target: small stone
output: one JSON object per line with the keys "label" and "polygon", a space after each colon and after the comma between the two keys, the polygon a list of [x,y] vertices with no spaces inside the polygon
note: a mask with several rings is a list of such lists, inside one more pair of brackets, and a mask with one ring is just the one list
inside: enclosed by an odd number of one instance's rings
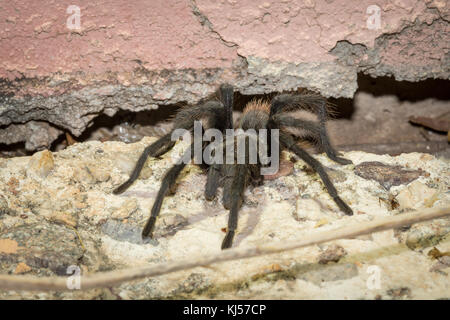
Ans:
{"label": "small stone", "polygon": [[387,165],[376,161],[371,162],[364,162],[357,165],[354,170],[355,174],[365,179],[374,180],[378,182],[388,191],[392,186],[396,186],[404,184],[407,184],[416,179],[420,176],[426,173],[422,170],[406,170],[399,166],[395,166]]}
{"label": "small stone", "polygon": [[139,179],[143,179],[145,180],[151,177],[153,173],[153,171],[151,167],[147,164],[146,164],[142,170],[139,176]]}
{"label": "small stone", "polygon": [[275,264],[270,264],[270,265],[263,268],[263,272],[267,273],[280,272],[283,270],[281,266],[277,263],[273,263]]}
{"label": "small stone", "polygon": [[103,182],[107,181],[110,177],[110,173],[109,172],[105,167],[98,164],[88,164],[85,168],[90,175],[94,178],[95,182]]}
{"label": "small stone", "polygon": [[78,220],[75,214],[67,213],[69,212],[56,211],[44,209],[41,213],[46,219],[52,222],[59,223],[64,224],[62,225],[67,225],[74,228],[77,227],[78,221]]}
{"label": "small stone", "polygon": [[422,154],[420,157],[421,160],[424,161],[430,161],[434,159],[435,159],[433,155],[427,154]]}
{"label": "small stone", "polygon": [[20,262],[17,266],[14,272],[14,274],[23,274],[31,271],[32,270],[31,267],[26,264],[22,262]]}
{"label": "small stone", "polygon": [[78,168],[74,168],[72,178],[78,183],[82,185],[87,184],[93,184],[96,182],[95,181],[94,177],[90,174],[84,168],[76,167]]}
{"label": "small stone", "polygon": [[117,219],[125,219],[127,218],[138,209],[138,204],[136,199],[132,198],[124,201],[123,205],[112,213],[112,218]]}
{"label": "small stone", "polygon": [[333,182],[334,183],[341,183],[347,180],[347,177],[345,173],[339,170],[331,169],[326,169],[326,171]]}
{"label": "small stone", "polygon": [[330,245],[325,251],[320,254],[318,261],[321,264],[326,264],[330,262],[337,262],[343,257],[348,254],[347,253],[344,248],[338,245]]}
{"label": "small stone", "polygon": [[127,223],[123,223],[112,219],[105,222],[102,227],[102,232],[110,237],[115,240],[120,241],[125,241],[130,243],[139,244],[151,243],[155,245],[157,244],[157,240],[149,239],[147,238],[143,239],[141,234],[142,230],[142,227],[134,225]]}
{"label": "small stone", "polygon": [[431,222],[424,223],[413,225],[407,233],[406,240],[406,246],[412,250],[417,249],[424,248],[437,245],[450,231],[450,224],[448,221],[439,219],[441,220],[435,220]]}
{"label": "small stone", "polygon": [[35,153],[31,158],[28,165],[27,176],[29,175],[33,176],[33,174],[37,175],[42,178],[47,177],[49,173],[53,170],[54,166],[54,159],[52,154],[49,150],[45,150],[40,152]]}
{"label": "small stone", "polygon": [[16,241],[9,239],[0,239],[0,253],[5,253],[7,254],[16,253],[18,249],[18,244]]}
{"label": "small stone", "polygon": [[425,204],[429,202],[428,200],[432,198],[438,191],[434,189],[430,188],[424,184],[418,181],[415,181],[406,188],[399,192],[399,193],[396,197],[399,207],[399,209],[416,209],[425,206]]}
{"label": "small stone", "polygon": [[169,214],[162,216],[157,220],[159,220],[156,226],[155,237],[162,237],[174,235],[179,229],[184,227],[184,226],[188,225],[188,220],[180,214]]}
{"label": "small stone", "polygon": [[108,170],[100,165],[94,164],[88,163],[90,164],[81,165],[75,168],[73,172],[73,179],[82,184],[94,184],[107,181],[110,177],[110,174]]}
{"label": "small stone", "polygon": [[131,174],[132,170],[133,170],[135,165],[138,158],[138,155],[137,155],[133,157],[131,156],[127,153],[120,152],[114,158],[114,162],[113,166],[118,169],[123,173],[127,175]]}

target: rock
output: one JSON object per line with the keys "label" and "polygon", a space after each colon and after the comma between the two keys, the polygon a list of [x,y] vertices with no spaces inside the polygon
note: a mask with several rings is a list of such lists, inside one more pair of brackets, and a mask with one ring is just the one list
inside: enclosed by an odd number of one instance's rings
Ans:
{"label": "rock", "polygon": [[427,203],[431,198],[439,193],[439,191],[428,187],[424,184],[418,181],[414,181],[406,188],[399,192],[399,193],[396,197],[400,209],[416,209],[421,207],[425,207]]}
{"label": "rock", "polygon": [[175,234],[178,230],[188,225],[188,219],[187,219],[183,216],[179,214],[167,214],[162,217],[160,222],[158,226],[155,231],[155,235],[157,238],[162,237],[170,236]]}
{"label": "rock", "polygon": [[103,224],[102,228],[102,232],[107,235],[116,240],[121,241],[127,241],[136,244],[142,244],[151,242],[151,240],[142,239],[141,231],[142,231],[140,226],[133,225],[128,223],[124,223],[112,220],[108,220]]}
{"label": "rock", "polygon": [[[16,270],[18,264],[22,263],[28,266],[31,270],[23,266],[22,270],[26,270],[30,271],[34,274],[47,275],[66,275],[67,266],[86,263],[88,259],[85,261],[81,260],[83,256],[83,251],[78,238],[74,231],[63,226],[42,221],[38,224],[32,223],[28,225],[10,228],[2,233],[2,237],[8,237],[8,239],[0,239],[0,248],[2,242],[8,241],[8,256],[1,255],[2,250],[0,250],[0,266],[2,270]],[[89,246],[89,250],[93,253],[95,252],[94,248]]]}
{"label": "rock", "polygon": [[85,163],[86,164],[80,163],[78,167],[74,168],[73,175],[73,179],[78,182],[82,184],[94,184],[107,181],[110,177],[110,173],[103,166],[99,164]]}
{"label": "rock", "polygon": [[134,212],[138,209],[138,204],[136,200],[136,199],[131,198],[133,199],[128,199],[124,201],[123,205],[112,213],[112,218],[117,219],[123,219],[127,218]]}
{"label": "rock", "polygon": [[53,222],[64,224],[71,227],[76,228],[78,223],[78,217],[74,214],[68,213],[68,212],[49,210],[43,210],[42,209],[41,214],[49,220]]}
{"label": "rock", "polygon": [[142,170],[139,176],[139,179],[148,179],[153,173],[153,171],[151,167],[147,164],[146,164]]}
{"label": "rock", "polygon": [[355,166],[355,174],[366,179],[371,179],[377,181],[388,191],[392,186],[396,186],[408,183],[416,179],[420,176],[426,174],[421,170],[407,170],[399,166],[391,166],[384,164],[380,162],[364,162]]}
{"label": "rock", "polygon": [[[78,143],[54,154],[55,166],[45,178],[37,174],[24,176],[30,157],[8,159],[7,165],[0,167],[0,181],[6,181],[0,188],[1,198],[15,214],[0,214],[0,273],[12,274],[22,262],[31,268],[28,274],[39,276],[67,276],[68,266],[78,267],[85,274],[176,261],[201,255],[206,256],[219,252],[229,213],[222,205],[220,188],[216,199],[208,203],[204,198],[205,172],[191,163],[181,174],[175,193],[165,197],[156,225],[153,239],[141,239],[142,228],[148,218],[164,174],[171,165],[171,153],[160,159],[150,159],[147,165],[152,171],[148,177],[136,180],[124,194],[114,195],[111,191],[130,175],[116,160],[121,158],[131,171],[141,151],[155,138],[146,138],[137,143],[105,142]],[[443,270],[430,272],[436,262],[419,250],[438,241],[441,252],[450,251],[443,239],[450,231],[448,219],[439,219],[401,230],[379,233],[362,237],[332,241],[323,246],[315,246],[249,259],[226,262],[125,283],[106,289],[80,291],[39,293],[40,299],[100,299],[111,298],[142,299],[183,298],[202,299],[321,299],[373,299],[378,295],[392,299],[396,294],[386,294],[389,289],[409,288],[414,299],[448,297],[448,287]],[[332,162],[323,154],[313,156],[327,167],[342,173],[335,176],[334,184],[339,194],[357,214],[347,217],[340,212],[317,175],[303,169],[303,161],[295,161],[293,173],[247,188],[241,210],[234,246],[240,248],[304,239],[315,230],[329,230],[396,214],[408,214],[386,206],[379,198],[388,198],[388,192],[378,181],[363,178],[355,174],[352,166],[341,166]],[[430,176],[421,176],[408,185],[391,186],[389,193],[397,195],[417,181],[430,189],[440,192],[434,201],[425,202],[431,207],[448,206],[450,194],[441,191],[447,187],[448,160],[427,157],[419,153],[403,154],[396,157],[358,152],[349,152],[342,155],[357,165],[366,162],[381,162],[387,165],[428,172]],[[365,271],[375,264],[381,271],[381,289],[368,291],[367,279],[372,275]],[[35,293],[0,291],[0,300],[13,297],[35,299]],[[93,174],[98,169],[110,175]],[[177,144],[174,152],[186,146]],[[404,243],[416,251],[406,249]]]}
{"label": "rock", "polygon": [[437,245],[446,235],[450,233],[450,221],[447,219],[440,219],[429,222],[413,225],[407,232],[405,244],[412,250],[424,248]]}
{"label": "rock", "polygon": [[18,248],[18,244],[16,241],[9,239],[0,239],[0,253],[5,253],[7,254],[16,253]]}
{"label": "rock", "polygon": [[36,175],[42,178],[46,178],[51,171],[53,170],[54,166],[54,159],[52,154],[49,150],[45,150],[40,152],[35,153],[31,158],[28,165],[27,174],[31,176]]}
{"label": "rock", "polygon": [[31,271],[33,269],[26,264],[22,262],[20,262],[17,266],[14,272],[16,274],[23,274]]}
{"label": "rock", "polygon": [[93,178],[95,182],[103,182],[107,181],[110,177],[110,174],[106,168],[100,164],[87,164],[85,168],[87,171]]}
{"label": "rock", "polygon": [[343,257],[348,254],[347,253],[343,247],[336,245],[330,245],[325,251],[320,254],[318,261],[321,264],[326,264],[330,262],[337,262]]}
{"label": "rock", "polygon": [[0,129],[0,144],[12,144],[25,141],[25,149],[29,151],[47,149],[51,147],[51,143],[58,138],[62,131],[49,124],[48,122],[38,121],[30,121],[23,124],[12,124],[6,128]]}

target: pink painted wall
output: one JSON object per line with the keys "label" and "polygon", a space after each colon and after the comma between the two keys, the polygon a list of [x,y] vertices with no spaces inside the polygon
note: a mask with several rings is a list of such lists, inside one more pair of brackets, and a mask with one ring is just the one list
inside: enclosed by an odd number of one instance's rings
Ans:
{"label": "pink painted wall", "polygon": [[[346,40],[373,48],[375,39],[381,35],[398,32],[417,19],[430,24],[439,15],[448,16],[448,1],[398,0],[364,0],[360,1],[338,0],[307,0],[301,1],[279,0],[232,0],[224,1],[202,0],[138,0],[134,1],[116,0],[76,0],[13,0],[2,2],[0,6],[0,77],[12,80],[18,77],[41,77],[57,73],[72,73],[80,71],[97,74],[112,71],[131,70],[137,66],[138,59],[146,69],[230,68],[238,54],[244,57],[255,56],[273,61],[281,60],[294,63],[331,61],[336,58],[329,53],[338,41]],[[448,42],[431,50],[421,47],[407,49],[416,52],[427,51],[427,55],[411,54],[408,62],[414,64],[427,64],[426,58],[442,59],[448,46]],[[69,5],[78,5],[81,10],[81,31],[70,31],[65,24],[70,15],[66,11]],[[381,28],[374,30],[367,29],[367,7],[375,4],[381,8]],[[382,55],[388,63],[396,64],[405,62],[399,47]],[[193,13],[195,6],[208,21],[202,26],[201,19]],[[425,33],[419,46],[427,46],[426,38],[434,36]]]}

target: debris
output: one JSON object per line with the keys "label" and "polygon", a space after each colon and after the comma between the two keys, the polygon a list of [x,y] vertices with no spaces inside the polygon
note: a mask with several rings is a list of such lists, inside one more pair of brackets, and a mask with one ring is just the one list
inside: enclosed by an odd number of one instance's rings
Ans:
{"label": "debris", "polygon": [[411,116],[410,118],[409,116],[409,121],[415,124],[421,125],[428,128],[438,131],[443,132],[448,132],[450,129],[450,120],[444,119],[433,118],[425,117],[419,117]]}
{"label": "debris", "polygon": [[23,274],[31,271],[32,270],[31,267],[26,264],[22,262],[20,262],[17,266],[14,272],[14,274]]}
{"label": "debris", "polygon": [[343,257],[348,254],[347,253],[343,247],[338,245],[333,244],[328,247],[325,251],[320,254],[318,261],[321,264],[326,264],[330,262],[337,262]]}
{"label": "debris", "polygon": [[69,146],[74,144],[78,142],[72,137],[72,136],[69,132],[65,132],[65,134],[68,147]]}
{"label": "debris", "polygon": [[422,170],[407,170],[400,166],[395,166],[389,165],[376,161],[370,162],[365,162],[358,164],[355,168],[355,174],[365,179],[369,179],[374,180],[378,182],[388,191],[392,186],[396,186],[409,183],[426,173]]}
{"label": "debris", "polygon": [[434,259],[438,259],[445,256],[450,256],[450,252],[444,252],[438,251],[440,250],[435,247],[429,251],[427,255],[433,258]]}

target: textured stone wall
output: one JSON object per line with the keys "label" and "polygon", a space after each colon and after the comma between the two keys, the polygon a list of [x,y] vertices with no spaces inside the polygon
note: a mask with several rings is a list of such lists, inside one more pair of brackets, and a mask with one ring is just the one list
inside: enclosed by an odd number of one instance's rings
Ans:
{"label": "textured stone wall", "polygon": [[[64,130],[78,137],[100,113],[112,115],[121,109],[139,111],[180,102],[194,103],[214,92],[219,83],[230,80],[243,94],[256,94],[294,89],[302,87],[316,91],[328,97],[352,97],[357,88],[357,74],[361,72],[373,76],[392,76],[399,80],[418,81],[429,78],[448,79],[450,74],[449,48],[450,38],[449,16],[450,10],[447,1],[399,0],[358,1],[332,0],[221,1],[203,0],[78,1],[14,0],[0,3],[0,143],[26,142],[27,149],[32,150],[48,146]],[[76,5],[80,11],[79,28],[68,28],[77,22],[76,11],[67,11],[70,5]]]}

